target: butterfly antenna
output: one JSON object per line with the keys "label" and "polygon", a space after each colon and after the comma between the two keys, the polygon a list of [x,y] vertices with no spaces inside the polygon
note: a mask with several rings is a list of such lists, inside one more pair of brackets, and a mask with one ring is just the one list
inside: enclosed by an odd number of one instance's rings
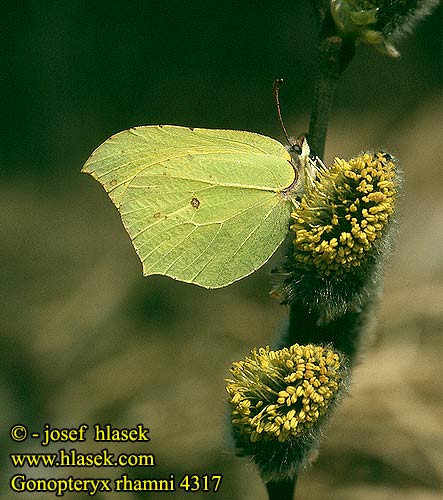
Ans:
{"label": "butterfly antenna", "polygon": [[283,83],[283,79],[279,78],[274,80],[273,87],[274,98],[275,100],[277,111],[279,121],[284,134],[287,141],[291,147],[292,143],[290,139],[286,129],[282,118],[279,97],[279,89],[280,87]]}

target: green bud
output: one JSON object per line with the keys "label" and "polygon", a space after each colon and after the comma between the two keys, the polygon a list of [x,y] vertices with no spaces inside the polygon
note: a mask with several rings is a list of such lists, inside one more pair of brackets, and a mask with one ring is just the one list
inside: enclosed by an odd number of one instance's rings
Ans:
{"label": "green bud", "polygon": [[438,0],[331,0],[330,5],[332,17],[338,31],[342,36],[351,37],[372,45],[380,51],[392,57],[398,57],[399,53],[394,46],[393,43],[406,34],[410,33],[418,21],[430,13],[437,4]]}

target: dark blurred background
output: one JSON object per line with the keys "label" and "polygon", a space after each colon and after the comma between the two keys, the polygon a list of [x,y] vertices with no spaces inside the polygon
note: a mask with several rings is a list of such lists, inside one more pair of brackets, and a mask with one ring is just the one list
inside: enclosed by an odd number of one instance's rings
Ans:
{"label": "dark blurred background", "polygon": [[[75,427],[84,422],[126,427],[142,422],[151,429],[151,442],[146,445],[128,444],[112,448],[118,452],[154,452],[158,464],[153,470],[92,470],[82,469],[26,470],[28,477],[117,476],[125,472],[135,477],[181,477],[184,473],[225,474],[219,494],[195,493],[194,498],[254,500],[266,497],[254,467],[234,456],[227,440],[224,383],[231,362],[247,353],[252,346],[270,343],[285,320],[287,312],[268,297],[270,272],[278,256],[256,274],[225,289],[209,291],[160,277],[142,278],[141,267],[114,208],[99,185],[79,171],[92,150],[113,133],[137,125],[159,123],[256,131],[282,140],[270,88],[275,77],[286,79],[280,95],[287,128],[295,136],[307,129],[316,65],[316,22],[310,2],[243,2],[163,1],[94,2],[78,1],[15,2],[2,6],[0,107],[3,121],[0,150],[0,298],[1,498],[12,498],[6,483],[14,472],[9,465],[8,452],[45,451],[34,440],[13,444],[7,435],[12,424],[21,422],[38,432],[46,421],[55,427]],[[383,147],[397,156],[406,176],[405,195],[401,203],[401,229],[390,267],[373,340],[355,374],[351,397],[338,409],[316,465],[299,480],[299,497],[320,500],[436,500],[441,498],[443,440],[442,301],[443,297],[442,176],[442,6],[399,46],[402,57],[392,61],[363,45],[341,80],[330,124],[327,161],[338,155],[346,157],[367,148]],[[166,498],[166,494],[114,493],[96,499]],[[76,448],[88,453],[104,448],[90,439]],[[188,494],[178,491],[173,498],[188,498]],[[70,500],[87,494],[65,494]],[[32,494],[36,500],[49,495]]]}

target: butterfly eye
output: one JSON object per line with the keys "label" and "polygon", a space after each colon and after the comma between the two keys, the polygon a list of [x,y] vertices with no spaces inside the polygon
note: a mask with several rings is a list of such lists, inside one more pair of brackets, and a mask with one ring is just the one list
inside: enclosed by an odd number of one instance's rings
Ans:
{"label": "butterfly eye", "polygon": [[302,153],[302,149],[300,145],[298,144],[292,144],[288,149],[288,151],[290,154],[294,154],[299,155]]}

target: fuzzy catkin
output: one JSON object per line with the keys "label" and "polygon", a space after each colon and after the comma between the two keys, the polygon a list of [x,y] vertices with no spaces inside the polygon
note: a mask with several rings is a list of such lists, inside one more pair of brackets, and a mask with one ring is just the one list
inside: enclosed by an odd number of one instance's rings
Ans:
{"label": "fuzzy catkin", "polygon": [[392,157],[386,153],[364,153],[347,161],[337,158],[331,168],[321,164],[307,186],[305,192],[292,215],[293,245],[285,264],[279,271],[280,281],[273,292],[282,303],[293,304],[299,303],[316,317],[319,323],[326,323],[349,312],[359,311],[376,296],[381,284],[385,260],[391,247],[392,229],[395,225],[395,212],[401,184],[398,169]]}
{"label": "fuzzy catkin", "polygon": [[345,391],[348,366],[347,357],[327,346],[309,344],[303,345],[296,344],[274,351],[270,347],[254,348],[244,360],[233,363],[226,388],[230,398],[231,414],[231,428],[238,455],[243,456],[251,456],[258,466],[265,482],[279,478],[291,478],[309,462],[309,454],[317,445],[321,437],[321,432],[339,397]]}

